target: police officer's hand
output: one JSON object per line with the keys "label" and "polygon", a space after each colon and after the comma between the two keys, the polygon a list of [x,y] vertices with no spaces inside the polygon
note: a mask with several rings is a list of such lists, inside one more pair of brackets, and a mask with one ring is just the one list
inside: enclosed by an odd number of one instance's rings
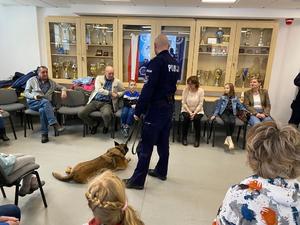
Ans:
{"label": "police officer's hand", "polygon": [[139,117],[135,115],[134,114],[134,119],[138,121],[139,119]]}
{"label": "police officer's hand", "polygon": [[118,94],[114,92],[111,93],[112,98],[117,98],[118,96]]}

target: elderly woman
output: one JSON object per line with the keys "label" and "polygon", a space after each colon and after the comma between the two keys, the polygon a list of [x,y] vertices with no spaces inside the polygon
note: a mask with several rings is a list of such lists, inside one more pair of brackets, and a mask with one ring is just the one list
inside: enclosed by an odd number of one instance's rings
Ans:
{"label": "elderly woman", "polygon": [[272,121],[262,123],[258,124],[251,128],[247,137],[247,147],[248,161],[254,175],[243,180],[240,184],[232,186],[228,191],[219,210],[217,217],[213,224],[217,225],[224,224],[264,224],[268,225],[285,224],[291,225],[300,223],[300,184],[296,179],[300,174],[300,132],[291,126],[287,126],[280,128]]}
{"label": "elderly woman", "polygon": [[192,76],[187,79],[187,86],[184,90],[182,94],[182,104],[181,113],[183,117],[182,130],[182,143],[183,145],[187,145],[187,137],[189,126],[191,121],[193,121],[194,126],[195,130],[195,138],[194,147],[199,147],[200,137],[200,125],[201,119],[204,113],[203,108],[204,95],[204,91],[203,89],[199,87],[199,82],[197,77],[196,76]]}
{"label": "elderly woman", "polygon": [[267,90],[261,89],[261,82],[258,78],[254,77],[250,79],[250,87],[251,89],[245,92],[244,95],[244,104],[248,110],[252,114],[248,123],[252,126],[258,123],[273,120],[270,116],[270,112],[271,108],[269,96]]}

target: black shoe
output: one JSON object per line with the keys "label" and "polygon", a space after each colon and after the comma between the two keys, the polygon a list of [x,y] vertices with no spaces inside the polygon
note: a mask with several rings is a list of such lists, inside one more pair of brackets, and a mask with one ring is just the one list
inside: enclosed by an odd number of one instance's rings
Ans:
{"label": "black shoe", "polygon": [[183,138],[182,143],[184,146],[187,146],[187,139],[185,138]]}
{"label": "black shoe", "polygon": [[4,134],[0,136],[0,140],[1,139],[4,141],[9,141],[10,139],[5,135],[7,134]]}
{"label": "black shoe", "polygon": [[197,139],[194,143],[194,147],[199,147],[200,144],[198,140]]}
{"label": "black shoe", "polygon": [[109,133],[108,132],[108,127],[103,127],[103,134]]}
{"label": "black shoe", "polygon": [[149,169],[148,171],[148,175],[153,176],[151,177],[155,177],[163,181],[165,181],[167,178],[168,177],[160,175],[157,173],[156,172],[154,169]]}
{"label": "black shoe", "polygon": [[42,134],[41,141],[41,143],[45,143],[49,142],[48,135],[49,134]]}
{"label": "black shoe", "polygon": [[97,130],[98,126],[95,126],[91,128],[90,133],[93,135],[97,133]]}
{"label": "black shoe", "polygon": [[130,182],[130,179],[123,179],[123,181],[125,185],[126,188],[129,189],[133,189],[140,190],[144,189],[144,186],[140,185],[136,185]]}

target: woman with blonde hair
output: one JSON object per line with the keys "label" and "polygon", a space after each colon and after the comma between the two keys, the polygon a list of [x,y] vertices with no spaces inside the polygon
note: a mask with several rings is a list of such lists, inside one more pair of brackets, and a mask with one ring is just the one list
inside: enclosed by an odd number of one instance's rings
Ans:
{"label": "woman with blonde hair", "polygon": [[226,224],[262,224],[270,225],[285,224],[291,225],[296,224],[300,224],[300,184],[296,179],[300,174],[300,132],[291,126],[278,127],[276,123],[272,121],[260,123],[251,128],[247,136],[247,146],[248,162],[255,175],[244,179],[240,184],[232,186],[228,191],[219,210],[217,217],[213,224],[217,225]]}
{"label": "woman with blonde hair", "polygon": [[145,225],[138,217],[136,213],[132,207],[128,205],[125,193],[125,188],[123,182],[115,174],[108,170],[93,179],[89,185],[88,190],[85,195],[88,201],[88,204],[94,215],[94,217],[89,223],[89,225],[99,225],[103,224],[108,225]]}

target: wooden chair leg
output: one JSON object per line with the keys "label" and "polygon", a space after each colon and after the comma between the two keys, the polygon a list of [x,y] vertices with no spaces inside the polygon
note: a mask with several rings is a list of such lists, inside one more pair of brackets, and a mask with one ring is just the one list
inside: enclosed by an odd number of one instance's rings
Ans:
{"label": "wooden chair leg", "polygon": [[19,191],[19,188],[20,184],[18,183],[14,186],[16,186],[15,195],[15,205],[18,206]]}
{"label": "wooden chair leg", "polygon": [[4,190],[3,186],[1,186],[1,190],[3,198],[6,198],[6,194]]}
{"label": "wooden chair leg", "polygon": [[13,123],[11,116],[9,116],[9,120],[11,125],[11,127],[16,141],[17,137],[16,134]]}
{"label": "wooden chair leg", "polygon": [[35,172],[34,170],[33,175],[34,173],[37,179],[38,183],[42,198],[44,205],[45,208],[47,208],[47,203],[44,193],[41,180],[40,179],[39,173],[36,171]]}

